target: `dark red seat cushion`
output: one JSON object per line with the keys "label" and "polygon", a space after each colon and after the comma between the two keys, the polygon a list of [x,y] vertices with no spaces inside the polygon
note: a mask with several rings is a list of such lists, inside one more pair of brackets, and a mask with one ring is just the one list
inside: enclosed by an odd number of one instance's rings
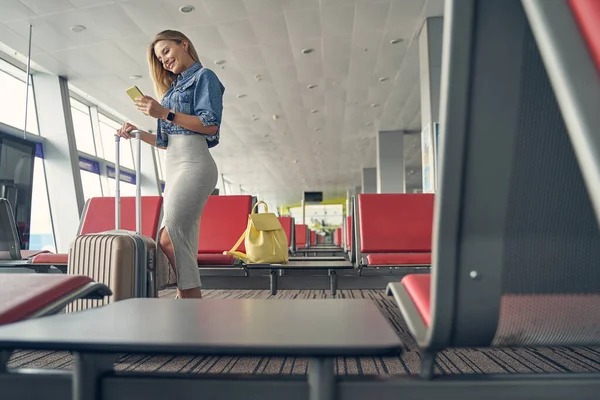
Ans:
{"label": "dark red seat cushion", "polygon": [[44,253],[36,256],[31,260],[31,264],[43,264],[64,265],[68,265],[68,254],[61,253],[57,254],[49,253]]}
{"label": "dark red seat cushion", "polygon": [[[252,196],[246,195],[217,196],[210,196],[205,206],[201,217],[198,253],[207,254],[220,254],[231,249],[246,230],[248,222],[248,217],[251,211],[252,203]],[[243,241],[241,245],[236,251],[245,252],[245,247]]]}
{"label": "dark red seat cushion", "polygon": [[358,199],[358,211],[361,253],[395,253],[399,252],[420,253],[431,252],[431,247],[433,227],[434,194],[359,194]]}
{"label": "dark red seat cushion", "polygon": [[39,254],[45,254],[50,252],[46,250],[21,250],[20,252],[22,260],[23,259],[29,259],[34,257],[38,255]]}
{"label": "dark red seat cushion", "polygon": [[[98,233],[115,229],[115,197],[97,197],[89,200],[86,211],[84,215],[80,235]],[[142,235],[155,239],[157,236],[163,198],[160,196],[143,196],[141,200],[142,216]],[[132,231],[136,231],[136,220],[135,197],[120,197],[121,207],[121,224],[120,229]]]}
{"label": "dark red seat cushion", "polygon": [[375,253],[367,255],[368,266],[382,265],[391,266],[396,265],[400,266],[407,265],[431,265],[431,253]]}
{"label": "dark red seat cushion", "polygon": [[62,298],[66,295],[93,281],[92,279],[86,276],[51,274],[0,274],[0,315],[0,325],[6,324],[22,320],[42,308]]}
{"label": "dark red seat cushion", "polygon": [[288,247],[292,246],[291,240],[292,240],[293,221],[291,217],[278,217],[278,218],[287,237],[288,241]]}
{"label": "dark red seat cushion", "polygon": [[200,253],[197,258],[199,266],[218,265],[233,265],[234,261],[234,257],[231,255],[218,254],[214,254]]}
{"label": "dark red seat cushion", "polygon": [[346,244],[348,250],[352,250],[353,237],[352,224],[352,217],[347,215],[346,220],[346,233],[347,237]]}
{"label": "dark red seat cushion", "polygon": [[342,230],[341,228],[337,228],[334,233],[334,244],[340,246],[342,245]]}
{"label": "dark red seat cushion", "polygon": [[572,10],[576,20],[598,70],[600,71],[600,2],[597,0],[569,0],[569,4]]}
{"label": "dark red seat cushion", "polygon": [[305,248],[307,244],[307,225],[301,224],[296,224],[295,229],[295,236],[296,244],[297,248]]}
{"label": "dark red seat cushion", "polygon": [[404,277],[401,282],[406,289],[422,318],[426,326],[429,326],[431,321],[430,296],[431,275],[427,274],[411,274]]}
{"label": "dark red seat cushion", "polygon": [[[96,197],[89,200],[84,214],[81,228],[80,235],[98,233],[115,229],[115,197]],[[141,198],[142,218],[142,234],[153,239],[157,238],[163,200],[162,196],[144,196]],[[121,224],[120,229],[125,230],[136,231],[135,197],[121,197]],[[68,254],[52,254],[44,253],[39,254],[32,258],[31,262],[34,264],[44,264],[67,265],[68,261]]]}

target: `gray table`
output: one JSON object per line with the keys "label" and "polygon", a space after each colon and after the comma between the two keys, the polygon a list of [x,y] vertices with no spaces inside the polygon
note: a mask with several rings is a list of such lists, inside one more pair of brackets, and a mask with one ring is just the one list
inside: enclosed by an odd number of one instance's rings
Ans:
{"label": "gray table", "polygon": [[[100,390],[103,378],[112,374],[117,353],[183,354],[213,356],[296,356],[309,357],[308,379],[310,400],[335,399],[334,357],[344,357],[399,355],[404,345],[372,300],[353,299],[335,300],[318,299],[294,300],[272,299],[212,299],[190,300],[154,299],[130,299],[86,311],[30,320],[0,327],[0,352],[20,349],[74,351],[73,398],[77,400],[101,400]],[[6,361],[6,352],[0,360]]]}
{"label": "gray table", "polygon": [[335,296],[337,292],[337,270],[353,269],[354,265],[348,261],[313,261],[308,258],[302,261],[291,261],[286,264],[247,264],[246,267],[250,270],[254,269],[259,270],[269,270],[270,280],[270,286],[271,294],[274,295],[277,293],[277,288],[278,270],[327,270],[328,272],[330,285],[330,293]]}

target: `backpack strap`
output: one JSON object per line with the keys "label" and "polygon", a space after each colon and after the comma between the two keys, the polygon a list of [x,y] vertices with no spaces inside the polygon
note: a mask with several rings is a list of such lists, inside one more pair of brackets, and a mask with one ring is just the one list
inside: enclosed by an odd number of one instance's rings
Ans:
{"label": "backpack strap", "polygon": [[224,251],[223,254],[229,254],[234,256],[235,257],[244,261],[247,261],[247,255],[241,252],[235,251],[240,246],[244,239],[248,228],[242,233],[242,234],[236,244],[228,251]]}

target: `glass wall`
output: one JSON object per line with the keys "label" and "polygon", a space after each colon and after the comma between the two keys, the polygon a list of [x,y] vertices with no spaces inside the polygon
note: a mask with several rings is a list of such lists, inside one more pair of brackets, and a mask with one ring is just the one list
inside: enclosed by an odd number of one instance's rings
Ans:
{"label": "glass wall", "polygon": [[36,155],[34,163],[33,184],[31,208],[32,209],[31,216],[29,249],[34,250],[47,250],[52,252],[56,252],[56,248],[54,238],[52,221],[48,198],[43,160],[38,152]]}
{"label": "glass wall", "polygon": [[[0,96],[0,122],[21,130],[25,129],[26,89],[26,74],[27,73],[0,59],[0,87],[4,94],[10,93],[10,96],[6,95]],[[37,123],[37,117],[35,107],[35,101],[30,81],[28,89],[27,126],[27,132],[39,134]]]}
{"label": "glass wall", "polygon": [[[114,136],[117,130],[122,125],[102,114],[99,114],[99,120],[100,136],[103,149],[103,153],[98,155],[99,157],[104,159],[113,163],[116,161],[115,152],[115,143]],[[131,140],[120,140],[120,147],[120,164],[127,168],[134,169],[133,151],[132,150]]]}
{"label": "glass wall", "polygon": [[32,186],[34,162],[35,150],[35,144],[0,133],[0,197],[8,200],[11,206],[19,234],[22,249],[28,249],[29,245],[32,191]]}
{"label": "glass wall", "polygon": [[76,141],[77,150],[97,157],[97,153],[93,133],[89,107],[73,98],[70,99],[71,107],[71,111]]}

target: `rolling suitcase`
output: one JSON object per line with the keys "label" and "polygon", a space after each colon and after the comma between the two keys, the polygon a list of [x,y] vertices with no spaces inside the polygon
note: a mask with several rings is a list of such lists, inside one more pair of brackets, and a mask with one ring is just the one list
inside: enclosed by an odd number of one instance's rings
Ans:
{"label": "rolling suitcase", "polygon": [[141,235],[141,184],[140,180],[141,154],[141,135],[139,131],[135,131],[137,150],[136,171],[136,232],[120,230],[120,137],[115,135],[116,164],[115,173],[116,190],[115,197],[115,230],[79,236],[72,243],[69,250],[68,265],[68,274],[78,274],[88,276],[109,286],[113,293],[110,297],[99,300],[78,300],[70,304],[66,311],[71,312],[99,306],[121,300],[136,297],[158,297],[158,288],[156,284],[156,275],[155,262],[157,245],[154,239]]}

